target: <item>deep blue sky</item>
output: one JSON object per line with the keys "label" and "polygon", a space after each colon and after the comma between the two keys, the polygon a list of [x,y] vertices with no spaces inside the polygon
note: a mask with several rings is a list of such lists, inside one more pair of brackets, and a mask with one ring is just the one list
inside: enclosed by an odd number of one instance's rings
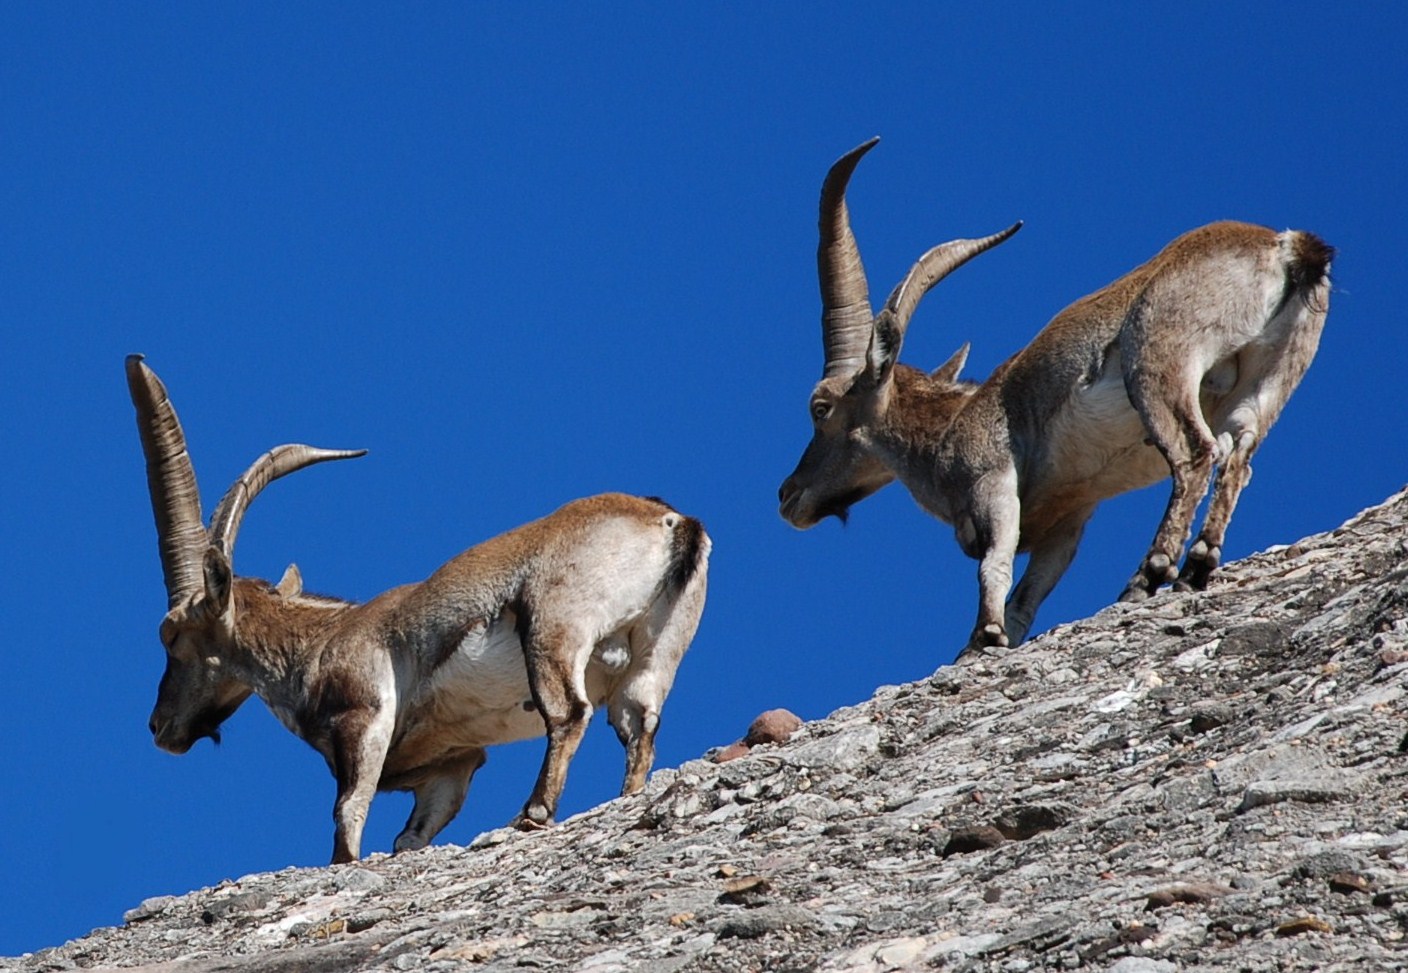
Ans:
{"label": "deep blue sky", "polygon": [[[0,8],[0,306],[12,368],[0,389],[7,474],[3,479],[6,705],[0,709],[0,955],[36,949],[114,922],[139,900],[328,856],[333,786],[320,758],[252,701],[227,726],[224,744],[174,758],[153,747],[145,726],[164,658],[155,632],[166,603],[122,356],[140,350],[167,383],[186,427],[208,509],[258,452],[283,441],[370,449],[368,457],[281,480],[255,502],[234,557],[238,573],[274,578],[296,559],[310,588],[360,600],[425,575],[458,550],[588,493],[612,489],[660,495],[706,522],[715,540],[709,609],[665,711],[657,766],[673,766],[737,737],[758,711],[783,705],[810,719],[952,660],[976,610],[975,564],[895,486],[856,509],[851,523],[796,533],[777,517],[775,491],[809,436],[805,401],[821,367],[814,260],[817,190],[828,164],[871,134],[885,139],[860,165],[849,200],[875,296],[882,296],[927,246],[1027,221],[1020,235],[943,282],[917,314],[902,359],[930,368],[971,338],[970,375],[983,376],[1067,303],[1140,263],[1177,233],[1220,217],[1313,229],[1339,248],[1332,310],[1318,359],[1264,448],[1228,540],[1232,557],[1334,526],[1408,480],[1404,411],[1408,23],[1399,4],[638,4],[259,5],[30,3]],[[1038,618],[1038,629],[1097,611],[1116,595],[1148,544],[1167,494],[1164,485],[1102,506],[1071,571]],[[495,750],[443,841],[465,842],[518,810],[541,758],[537,743]],[[573,767],[563,810],[575,813],[615,794],[623,763],[614,735],[599,721]],[[400,794],[375,803],[364,849],[387,850],[410,806]]]}

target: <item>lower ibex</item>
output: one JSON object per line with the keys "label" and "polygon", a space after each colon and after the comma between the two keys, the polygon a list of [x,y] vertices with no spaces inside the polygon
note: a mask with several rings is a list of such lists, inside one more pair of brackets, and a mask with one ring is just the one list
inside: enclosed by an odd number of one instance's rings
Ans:
{"label": "lower ibex", "polygon": [[[1130,602],[1148,597],[1165,583],[1201,590],[1218,563],[1230,516],[1251,473],[1249,461],[1313,359],[1328,308],[1331,248],[1313,234],[1221,221],[1181,235],[1148,262],[1059,313],[1033,340],[980,384],[958,379],[968,344],[931,374],[896,363],[905,332],[921,296],[959,265],[1014,235],[1021,223],[986,238],[946,242],[922,256],[874,315],[845,200],[845,188],[859,159],[879,140],[871,139],[836,161],[822,186],[818,262],[823,305],[824,375],[810,396],[813,439],[779,492],[781,516],[803,530],[832,514],[844,520],[850,507],[898,477],[925,510],[953,526],[963,552],[979,560],[980,605],[969,647],[1017,644],[1026,636],[1038,607],[1067,569],[1088,519],[1100,500],[1173,476],[1172,496],[1148,552],[1120,598]],[[1214,493],[1200,533],[1180,571],[1176,566],[1216,467]],[[1031,557],[1011,597],[1014,556],[1025,550]]]}
{"label": "lower ibex", "polygon": [[334,863],[357,859],[369,805],[376,790],[410,790],[415,796],[413,811],[394,844],[396,852],[423,847],[457,814],[488,745],[544,735],[549,738],[541,772],[517,823],[522,828],[543,827],[553,821],[568,767],[595,707],[603,705],[627,752],[623,794],[639,791],[652,764],[660,711],[703,611],[710,541],[701,524],[657,500],[612,493],[574,501],[550,515],[466,550],[420,583],[395,588],[362,605],[305,593],[292,565],[278,585],[232,575],[234,541],[248,505],[272,480],[315,463],[363,454],[283,445],[260,457],[231,487],[204,528],[195,477],[180,424],[162,383],[136,354],[126,362],[144,453],[170,608],[159,630],[168,657],[150,724],[157,746],[182,754],[203,736],[218,740],[219,727],[252,693],[260,696],[282,723],[323,755],[336,780]]}

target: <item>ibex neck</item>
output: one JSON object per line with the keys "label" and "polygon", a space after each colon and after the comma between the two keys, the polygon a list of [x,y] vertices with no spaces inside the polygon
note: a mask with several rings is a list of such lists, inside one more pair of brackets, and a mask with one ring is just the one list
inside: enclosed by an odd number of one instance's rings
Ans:
{"label": "ibex neck", "polygon": [[349,602],[317,596],[279,594],[269,583],[257,579],[239,578],[235,585],[236,656],[227,660],[233,671],[250,684],[261,697],[271,703],[268,693],[308,670],[305,659],[321,651],[338,619],[355,606]]}
{"label": "ibex neck", "polygon": [[951,431],[973,399],[977,385],[936,380],[920,370],[896,365],[893,386],[886,406],[877,418],[871,437],[871,447],[924,508],[942,520],[952,523],[955,511],[947,486],[953,473],[954,458],[948,445]]}
{"label": "ibex neck", "polygon": [[939,448],[953,423],[972,399],[976,385],[935,380],[923,372],[907,366],[896,365],[888,401],[877,421],[873,438],[877,448],[891,454],[896,471]]}

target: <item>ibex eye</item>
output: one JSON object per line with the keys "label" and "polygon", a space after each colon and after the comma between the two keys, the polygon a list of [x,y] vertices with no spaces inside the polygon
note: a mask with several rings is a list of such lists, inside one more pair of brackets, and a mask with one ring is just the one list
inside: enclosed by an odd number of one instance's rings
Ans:
{"label": "ibex eye", "polygon": [[818,421],[822,421],[828,418],[832,410],[831,404],[823,401],[813,403],[811,410],[814,419]]}

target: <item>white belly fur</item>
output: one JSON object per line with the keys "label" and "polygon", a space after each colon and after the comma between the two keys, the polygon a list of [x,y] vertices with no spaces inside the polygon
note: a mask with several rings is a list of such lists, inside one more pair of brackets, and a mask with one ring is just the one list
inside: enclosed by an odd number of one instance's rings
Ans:
{"label": "white belly fur", "polygon": [[487,626],[471,629],[448,659],[433,674],[424,690],[426,715],[444,738],[460,745],[482,746],[541,736],[545,733],[543,721],[532,701],[524,655],[512,615],[504,613]]}
{"label": "white belly fur", "polygon": [[[446,747],[485,746],[544,736],[544,723],[532,699],[522,645],[518,636],[515,617],[507,611],[487,625],[471,628],[448,659],[442,663],[417,695],[419,712],[414,721],[424,729],[434,728],[433,733]],[[594,698],[605,689],[604,681],[627,668],[631,657],[625,635],[615,632],[596,645],[588,665],[588,693]]]}

